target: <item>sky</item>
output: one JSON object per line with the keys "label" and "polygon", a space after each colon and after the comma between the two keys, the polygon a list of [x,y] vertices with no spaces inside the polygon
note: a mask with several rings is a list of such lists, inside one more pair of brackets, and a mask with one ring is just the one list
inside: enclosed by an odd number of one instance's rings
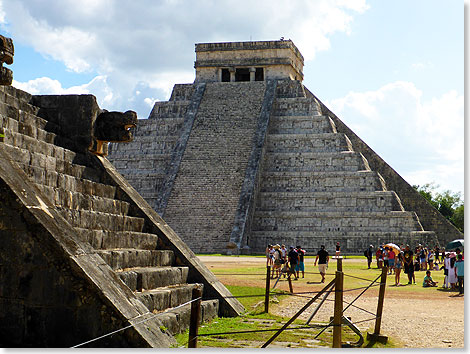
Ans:
{"label": "sky", "polygon": [[13,39],[15,47],[14,63],[8,67],[13,70],[14,86],[34,94],[78,94],[89,93],[95,95],[101,108],[120,111],[135,110],[140,118],[147,118],[155,102],[168,100],[174,84],[194,82],[195,43],[263,40],[291,39],[304,56],[304,85],[312,92],[411,185],[435,184],[438,191],[464,192],[464,1],[449,0],[261,0],[255,1],[235,0],[0,0],[0,33]]}

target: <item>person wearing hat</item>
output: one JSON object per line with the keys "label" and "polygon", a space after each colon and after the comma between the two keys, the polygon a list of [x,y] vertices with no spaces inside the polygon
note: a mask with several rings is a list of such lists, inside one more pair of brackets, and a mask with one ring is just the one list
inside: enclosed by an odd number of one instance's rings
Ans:
{"label": "person wearing hat", "polygon": [[318,267],[320,274],[322,278],[321,282],[324,283],[325,282],[325,278],[327,267],[327,266],[329,259],[329,253],[325,250],[325,246],[321,244],[321,247],[317,254],[314,264],[314,266],[316,266],[318,260]]}

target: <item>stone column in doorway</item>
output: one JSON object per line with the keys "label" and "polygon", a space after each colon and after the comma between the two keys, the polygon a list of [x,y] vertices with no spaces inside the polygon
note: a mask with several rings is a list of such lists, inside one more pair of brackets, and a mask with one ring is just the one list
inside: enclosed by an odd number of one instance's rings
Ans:
{"label": "stone column in doorway", "polygon": [[250,67],[249,69],[250,73],[250,81],[255,81],[255,75],[256,69],[254,67]]}
{"label": "stone column in doorway", "polygon": [[229,68],[230,76],[230,82],[235,82],[235,72],[236,72],[235,68]]}

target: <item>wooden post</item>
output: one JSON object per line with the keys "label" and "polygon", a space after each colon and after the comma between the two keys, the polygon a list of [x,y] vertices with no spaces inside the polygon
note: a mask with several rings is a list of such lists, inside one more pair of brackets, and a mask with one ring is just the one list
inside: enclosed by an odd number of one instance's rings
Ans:
{"label": "wooden post", "polygon": [[263,312],[268,313],[269,311],[269,301],[270,283],[270,276],[271,268],[268,264],[267,268],[266,279],[265,299],[265,311]]}
{"label": "wooden post", "polygon": [[381,282],[379,292],[376,320],[374,334],[380,334],[381,320],[382,316],[384,299],[386,286],[387,274],[387,267],[384,267],[382,270]]}
{"label": "wooden post", "polygon": [[380,335],[380,331],[384,300],[385,294],[387,275],[388,268],[383,266],[381,276],[378,301],[376,319],[374,333],[367,335],[368,340],[377,341],[384,343],[386,343],[389,337]]}
{"label": "wooden post", "polygon": [[197,342],[198,330],[200,319],[201,308],[202,296],[202,287],[198,286],[192,289],[192,300],[199,299],[192,302],[191,305],[190,324],[189,331],[189,335],[188,348],[197,348]]}
{"label": "wooden post", "polygon": [[338,271],[342,272],[343,268],[342,270],[342,261],[343,257],[342,256],[338,256],[336,257],[337,259],[337,271]]}
{"label": "wooden post", "polygon": [[293,289],[291,277],[291,274],[289,274],[288,277],[287,281],[288,279],[288,281],[290,293],[293,293]]}
{"label": "wooden post", "polygon": [[336,279],[332,279],[330,283],[325,286],[324,288],[305,304],[303,308],[298,311],[295,315],[284,324],[282,328],[277,331],[268,341],[261,346],[261,348],[265,348],[278,336],[298,317],[315,301],[326,291],[331,287],[332,287]]}
{"label": "wooden post", "polygon": [[335,302],[334,306],[333,333],[333,348],[341,348],[341,342],[342,338],[341,331],[342,322],[343,304],[343,273],[340,271],[336,271],[335,284]]}

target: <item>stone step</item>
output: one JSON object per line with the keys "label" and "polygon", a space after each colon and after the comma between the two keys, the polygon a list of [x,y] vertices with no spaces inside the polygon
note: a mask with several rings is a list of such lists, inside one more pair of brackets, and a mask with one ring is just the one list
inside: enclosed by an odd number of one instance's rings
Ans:
{"label": "stone step", "polygon": [[137,190],[138,190],[140,194],[145,193],[151,193],[155,194],[155,189],[158,185],[160,187],[165,179],[166,173],[152,173],[131,175],[124,173],[122,173],[130,184]]}
{"label": "stone step", "polygon": [[260,192],[275,192],[279,191],[286,192],[340,192],[381,191],[386,190],[384,180],[376,171],[338,172],[263,172],[260,184]]}
{"label": "stone step", "polygon": [[13,98],[26,102],[30,102],[33,96],[33,95],[27,92],[12,86],[0,86],[0,89],[1,101],[5,100],[7,95],[11,96]]}
{"label": "stone step", "polygon": [[163,137],[156,140],[154,136],[153,139],[140,139],[144,137],[135,138],[135,140],[129,143],[125,144],[112,144],[111,152],[110,155],[117,151],[121,150],[118,146],[126,146],[121,149],[125,150],[127,154],[135,156],[140,154],[144,151],[151,154],[171,154],[174,148],[179,137],[177,136],[170,136],[168,137]]}
{"label": "stone step", "polygon": [[0,101],[0,114],[14,118],[18,116],[19,112],[22,111],[35,115],[39,112],[39,107],[33,106],[28,102],[24,100],[17,97],[12,96],[9,94],[5,94],[4,99]]}
{"label": "stone step", "polygon": [[124,283],[133,291],[138,291],[154,289],[171,285],[177,285],[187,283],[189,268],[187,267],[179,266],[177,267],[155,267],[135,268],[117,273]]}
{"label": "stone step", "polygon": [[189,101],[159,101],[161,102],[156,102],[149,116],[149,119],[158,119],[162,117],[184,117],[188,106],[189,106]]}
{"label": "stone step", "polygon": [[274,231],[279,230],[320,232],[324,231],[329,232],[355,231],[360,232],[369,232],[377,230],[386,231],[402,231],[407,232],[411,231],[422,230],[416,215],[414,212],[401,211],[379,212],[323,212],[301,211],[258,211],[255,212],[252,223],[252,230]]}
{"label": "stone step", "polygon": [[7,131],[21,134],[26,135],[38,140],[53,144],[58,136],[53,132],[42,129],[47,125],[47,121],[41,118],[34,116],[23,111],[19,111],[18,120],[8,117],[0,115],[0,127],[3,128],[2,132]]}
{"label": "stone step", "polygon": [[304,97],[297,97],[295,98],[275,98],[273,105],[273,114],[279,116],[297,116],[306,115],[321,116],[321,107],[312,100],[312,99]]}
{"label": "stone step", "polygon": [[399,200],[395,192],[391,191],[376,191],[372,192],[319,192],[315,193],[303,192],[263,192],[259,194],[256,208],[263,211],[276,210],[288,210],[319,211],[331,212],[334,211],[342,212],[355,211],[361,212],[382,211],[402,211],[403,209]]}
{"label": "stone step", "polygon": [[124,201],[76,192],[59,188],[50,187],[45,185],[36,185],[40,190],[49,197],[50,200],[58,207],[62,208],[78,210],[78,209],[108,213],[118,215],[127,215],[129,210],[129,203]]}
{"label": "stone step", "polygon": [[171,266],[174,262],[175,259],[173,251],[167,250],[151,250],[129,249],[110,249],[106,250],[97,250],[97,252],[113,270],[119,270],[131,268],[143,267]]}
{"label": "stone step", "polygon": [[321,245],[324,245],[332,257],[334,255],[336,242],[340,242],[342,253],[358,252],[356,250],[364,250],[372,244],[375,248],[379,245],[391,242],[398,245],[405,244],[414,245],[419,243],[431,245],[435,243],[435,233],[431,231],[416,231],[400,232],[394,231],[390,232],[378,231],[359,232],[345,231],[316,232],[308,231],[277,230],[279,231],[255,231],[251,233],[250,237],[252,244],[252,250],[256,250],[264,252],[266,245],[271,244],[282,243],[289,247],[290,245],[297,246],[313,245],[307,249],[307,256],[315,256]]}
{"label": "stone step", "polygon": [[116,192],[116,188],[113,186],[97,183],[87,179],[82,179],[68,175],[55,172],[56,171],[46,171],[26,165],[22,166],[27,175],[33,180],[36,185],[40,188],[38,185],[42,185],[90,195],[112,199],[114,199]]}
{"label": "stone step", "polygon": [[281,98],[287,98],[306,97],[305,92],[303,86],[300,81],[294,80],[279,80],[277,84],[276,91],[276,97]]}
{"label": "stone step", "polygon": [[85,240],[90,243],[93,248],[97,250],[102,249],[115,249],[119,248],[126,249],[132,248],[142,250],[155,250],[158,246],[158,236],[154,234],[144,233],[140,232],[124,231],[96,230],[91,230],[87,228],[76,228],[75,229],[81,236]]}
{"label": "stone step", "polygon": [[184,118],[167,118],[165,119],[151,120],[150,123],[144,124],[146,125],[141,124],[136,130],[135,135],[137,137],[150,136],[154,137],[160,136],[162,137],[170,135],[179,135],[184,122]]}
{"label": "stone step", "polygon": [[190,103],[194,92],[194,85],[192,84],[175,84],[173,88],[172,93],[170,99],[170,101],[177,101]]}
{"label": "stone step", "polygon": [[180,284],[178,285],[173,285],[149,290],[145,290],[141,292],[137,292],[136,295],[151,312],[156,311],[161,311],[175,307],[191,300],[192,298],[192,291],[200,284]]}
{"label": "stone step", "polygon": [[272,116],[270,119],[269,134],[304,134],[309,133],[313,134],[324,133],[336,133],[336,128],[332,119],[327,116]]}
{"label": "stone step", "polygon": [[268,134],[266,148],[266,152],[289,152],[293,153],[306,152],[329,152],[352,151],[352,145],[349,139],[346,135],[338,133],[322,133],[320,134]]}
{"label": "stone step", "polygon": [[[74,179],[80,181],[99,183],[101,173],[95,169],[79,165],[71,164],[66,161],[60,160],[55,160],[44,155],[39,157],[38,154],[34,153],[29,156],[29,154],[26,150],[22,151],[18,149],[9,149],[10,152],[18,152],[15,157],[18,163],[29,177],[36,183],[54,187],[61,187],[73,182],[67,181],[65,182],[61,179]],[[28,158],[32,164],[28,163]],[[52,168],[55,164],[55,170]],[[67,183],[65,185],[61,182]],[[24,155],[22,153],[26,151]]]}
{"label": "stone step", "polygon": [[[172,334],[182,333],[189,327],[191,310],[191,303],[181,307],[174,310],[170,310],[161,314],[157,318],[161,320],[166,329]],[[200,323],[207,322],[211,321],[217,317],[219,304],[218,300],[203,300],[201,304],[201,319]]]}
{"label": "stone step", "polygon": [[273,152],[267,153],[264,162],[264,171],[319,171],[361,171],[370,170],[370,168],[367,161],[362,154],[352,151],[344,151],[340,152],[302,153],[275,153]]}
{"label": "stone step", "polygon": [[141,232],[145,221],[141,218],[129,216],[118,215],[106,213],[84,210],[74,210],[62,208],[58,209],[65,219],[74,227],[91,229],[115,231],[124,231]]}
{"label": "stone step", "polygon": [[[86,166],[88,163],[88,159],[84,154],[78,153],[60,146],[50,143],[44,142],[26,135],[9,131],[5,131],[4,144],[17,147],[24,150],[28,151],[31,155],[36,157],[30,159],[30,163],[34,165],[37,163],[39,167],[47,168],[46,163],[53,164],[52,160],[63,160],[73,164]],[[55,169],[54,164],[49,169]]]}
{"label": "stone step", "polygon": [[126,160],[122,159],[114,160],[115,159],[110,160],[116,168],[121,168],[125,173],[127,169],[130,174],[142,177],[154,175],[166,174],[167,167],[172,157],[168,154],[160,155],[152,154],[152,156],[157,156],[160,158],[150,158],[145,155],[139,156],[135,156]]}

